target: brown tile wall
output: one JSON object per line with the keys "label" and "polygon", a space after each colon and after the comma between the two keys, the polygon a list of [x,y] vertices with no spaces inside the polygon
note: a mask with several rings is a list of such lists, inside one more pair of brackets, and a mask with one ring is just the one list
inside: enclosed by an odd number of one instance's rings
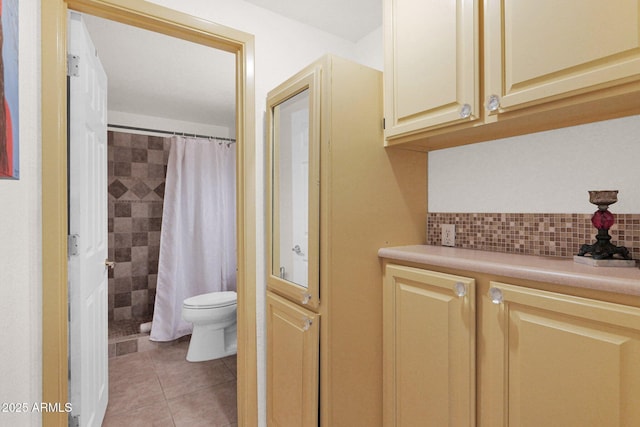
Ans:
{"label": "brown tile wall", "polygon": [[[427,245],[441,245],[441,224],[456,224],[456,247],[501,252],[562,257],[571,257],[578,252],[582,244],[595,242],[596,229],[591,225],[591,214],[501,213],[427,213]],[[616,214],[615,209],[611,209],[616,217],[616,223],[611,229],[612,243],[618,246],[626,246],[630,251],[634,259],[640,259],[640,214]]]}
{"label": "brown tile wall", "polygon": [[109,258],[116,261],[115,269],[110,271],[109,280],[109,305],[108,310],[109,320],[140,319],[149,320],[152,316],[156,286],[166,167],[168,157],[169,139],[158,137],[108,131],[108,146],[109,240]]}

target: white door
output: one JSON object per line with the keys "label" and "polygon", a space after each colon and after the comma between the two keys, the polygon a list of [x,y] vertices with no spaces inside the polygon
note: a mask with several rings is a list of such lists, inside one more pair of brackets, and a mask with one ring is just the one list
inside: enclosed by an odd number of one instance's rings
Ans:
{"label": "white door", "polygon": [[80,14],[71,11],[69,18],[68,53],[75,58],[70,59],[69,96],[69,125],[70,129],[69,154],[69,227],[70,241],[69,264],[69,347],[70,369],[69,392],[73,410],[71,416],[78,417],[79,426],[100,426],[105,414],[108,397],[108,328],[107,322],[108,294],[107,267],[105,263],[108,252],[107,215],[107,165],[106,76]]}

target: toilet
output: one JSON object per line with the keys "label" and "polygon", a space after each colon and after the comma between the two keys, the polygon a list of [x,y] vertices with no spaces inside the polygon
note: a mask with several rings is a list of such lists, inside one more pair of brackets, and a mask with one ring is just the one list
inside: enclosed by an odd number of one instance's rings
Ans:
{"label": "toilet", "polygon": [[237,350],[237,322],[236,318],[237,300],[237,293],[233,291],[224,291],[202,294],[188,298],[183,301],[182,316],[184,320],[194,324],[186,359],[192,362],[211,360],[235,354]]}

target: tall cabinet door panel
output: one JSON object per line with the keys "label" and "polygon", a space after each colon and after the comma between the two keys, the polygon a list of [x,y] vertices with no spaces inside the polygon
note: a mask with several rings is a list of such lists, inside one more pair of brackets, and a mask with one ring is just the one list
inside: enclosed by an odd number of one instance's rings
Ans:
{"label": "tall cabinet door panel", "polygon": [[267,284],[269,289],[302,304],[317,308],[319,304],[319,217],[320,95],[320,70],[312,68],[309,73],[273,94],[268,98],[268,147],[267,154],[269,167],[268,184],[267,234],[268,240],[268,275]]}
{"label": "tall cabinet door panel", "polygon": [[490,292],[482,297],[483,331],[485,330],[487,382],[480,391],[480,395],[492,396],[480,410],[482,425],[523,427],[528,426],[598,427],[633,426],[640,425],[640,407],[637,403],[640,388],[640,309],[621,305],[492,282]]}
{"label": "tall cabinet door panel", "polygon": [[505,0],[501,1],[485,1],[485,87],[487,96],[498,95],[501,111],[507,111],[556,98],[560,98],[640,78],[640,0],[567,0],[563,1],[543,0]]}
{"label": "tall cabinet door panel", "polygon": [[479,2],[472,0],[441,1],[437,0],[385,0],[385,117],[386,127],[385,134],[387,138],[416,131],[479,118],[478,12]]}
{"label": "tall cabinet door panel", "polygon": [[310,427],[318,425],[319,353],[319,326],[320,316],[294,304],[268,291],[266,300],[267,306],[267,340],[269,348],[267,355],[267,409],[268,425],[275,427]]}
{"label": "tall cabinet door panel", "polygon": [[385,272],[383,301],[384,319],[383,341],[384,345],[384,401],[383,410],[384,426],[410,427],[417,426],[473,426],[475,422],[475,283],[473,279],[397,265],[388,265]]}

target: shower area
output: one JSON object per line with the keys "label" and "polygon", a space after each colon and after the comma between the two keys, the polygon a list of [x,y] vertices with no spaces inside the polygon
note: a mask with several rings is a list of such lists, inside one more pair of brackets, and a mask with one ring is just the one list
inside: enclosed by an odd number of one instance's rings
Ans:
{"label": "shower area", "polygon": [[[108,285],[108,323],[109,357],[147,350],[164,345],[171,345],[176,342],[155,342],[148,340],[153,316],[158,280],[163,215],[167,170],[172,137],[154,136],[146,134],[132,133],[126,130],[108,130],[108,243],[109,259],[115,261],[115,267],[109,270]],[[220,145],[228,150],[234,150],[231,139],[217,138],[203,143]],[[222,227],[235,230],[235,222]],[[174,341],[189,339],[188,335]],[[229,255],[235,260],[235,251]],[[166,257],[174,257],[170,252]]]}
{"label": "shower area", "polygon": [[109,291],[108,314],[109,357],[140,351],[147,341],[144,333],[140,333],[140,326],[152,320],[156,289],[166,172],[170,146],[170,138],[115,131],[108,131],[108,138],[108,241],[109,259],[116,261],[115,268],[109,270],[108,287]]}

